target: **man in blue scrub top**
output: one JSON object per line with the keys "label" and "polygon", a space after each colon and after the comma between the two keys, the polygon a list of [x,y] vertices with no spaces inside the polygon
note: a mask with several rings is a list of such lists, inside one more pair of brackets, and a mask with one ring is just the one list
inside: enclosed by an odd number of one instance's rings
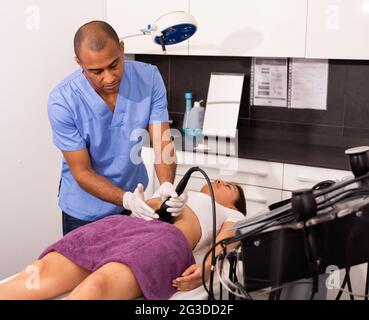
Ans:
{"label": "man in blue scrub top", "polygon": [[148,176],[144,164],[131,160],[131,150],[137,147],[137,139],[131,137],[137,129],[148,129],[150,137],[155,153],[155,169],[161,185],[159,194],[164,198],[171,197],[170,210],[174,216],[179,214],[186,201],[186,194],[178,196],[173,185],[176,167],[176,162],[161,161],[165,151],[171,150],[173,156],[174,147],[170,139],[162,138],[165,131],[169,129],[167,103],[165,86],[157,67],[139,62],[124,60],[124,45],[110,25],[101,21],[92,21],[82,26],[75,35],[74,43],[76,59],[81,68],[69,76],[56,87],[49,96],[48,111],[53,133],[53,141],[64,155],[59,194],[59,205],[63,213],[63,231],[64,235],[76,228],[109,215],[127,213],[131,211],[134,215],[148,220],[158,218],[154,211],[144,203],[143,191],[148,183]]}

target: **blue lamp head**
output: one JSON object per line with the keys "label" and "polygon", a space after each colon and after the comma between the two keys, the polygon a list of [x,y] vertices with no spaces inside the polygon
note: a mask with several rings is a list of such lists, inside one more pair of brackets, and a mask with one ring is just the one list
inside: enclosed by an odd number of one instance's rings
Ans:
{"label": "blue lamp head", "polygon": [[179,25],[174,25],[162,31],[162,36],[155,36],[154,40],[157,44],[161,45],[163,40],[164,45],[171,45],[179,43],[186,40],[192,36],[196,32],[197,28],[195,25],[189,24],[177,24]]}
{"label": "blue lamp head", "polygon": [[176,12],[171,12],[162,16],[155,21],[153,29],[157,31],[153,33],[153,39],[156,44],[162,45],[164,50],[165,46],[169,45],[173,45],[179,43],[188,39],[196,33],[197,29],[197,23],[194,17],[187,13],[183,11],[174,11]]}

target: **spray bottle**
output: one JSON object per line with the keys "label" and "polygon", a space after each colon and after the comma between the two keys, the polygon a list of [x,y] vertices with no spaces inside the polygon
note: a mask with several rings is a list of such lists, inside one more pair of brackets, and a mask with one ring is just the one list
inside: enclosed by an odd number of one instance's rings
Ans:
{"label": "spray bottle", "polygon": [[192,105],[192,94],[191,92],[187,92],[186,94],[185,92],[186,105],[185,109],[185,113],[182,128],[182,132],[185,134],[189,133],[188,132],[188,127],[189,115]]}
{"label": "spray bottle", "polygon": [[199,101],[195,101],[194,103],[194,107],[191,109],[189,113],[187,126],[188,128],[187,132],[189,135],[196,136],[202,136],[203,121],[204,123],[205,108],[200,105],[204,101],[202,100]]}

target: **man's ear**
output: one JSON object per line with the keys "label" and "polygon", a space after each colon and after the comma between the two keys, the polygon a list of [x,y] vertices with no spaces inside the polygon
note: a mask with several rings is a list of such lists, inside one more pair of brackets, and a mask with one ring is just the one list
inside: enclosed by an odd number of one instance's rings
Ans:
{"label": "man's ear", "polygon": [[120,46],[119,44],[121,52],[124,56],[124,42],[122,41],[120,41]]}
{"label": "man's ear", "polygon": [[78,57],[76,55],[74,58],[77,64],[81,67],[82,67],[82,65]]}

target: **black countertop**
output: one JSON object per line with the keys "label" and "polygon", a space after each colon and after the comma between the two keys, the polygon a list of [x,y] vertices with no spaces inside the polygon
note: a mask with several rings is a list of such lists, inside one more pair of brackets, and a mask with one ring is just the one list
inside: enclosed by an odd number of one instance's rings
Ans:
{"label": "black countertop", "polygon": [[263,160],[309,166],[323,167],[335,169],[350,170],[349,161],[348,156],[345,155],[345,147],[320,146],[318,145],[300,144],[291,142],[250,139],[239,139],[239,157],[243,158]]}
{"label": "black countertop", "polygon": [[[236,154],[240,158],[277,162],[292,164],[327,168],[345,170],[350,170],[349,160],[345,153],[346,148],[342,147],[326,146],[307,144],[285,141],[268,140],[248,138],[239,138],[238,143],[238,151]],[[185,138],[179,138],[174,135],[175,146],[177,151],[202,152],[205,151],[195,151],[191,144],[186,143]],[[143,145],[148,146],[151,145],[146,141]],[[217,154],[213,152],[206,152],[209,154]],[[224,155],[224,152],[218,155]]]}

